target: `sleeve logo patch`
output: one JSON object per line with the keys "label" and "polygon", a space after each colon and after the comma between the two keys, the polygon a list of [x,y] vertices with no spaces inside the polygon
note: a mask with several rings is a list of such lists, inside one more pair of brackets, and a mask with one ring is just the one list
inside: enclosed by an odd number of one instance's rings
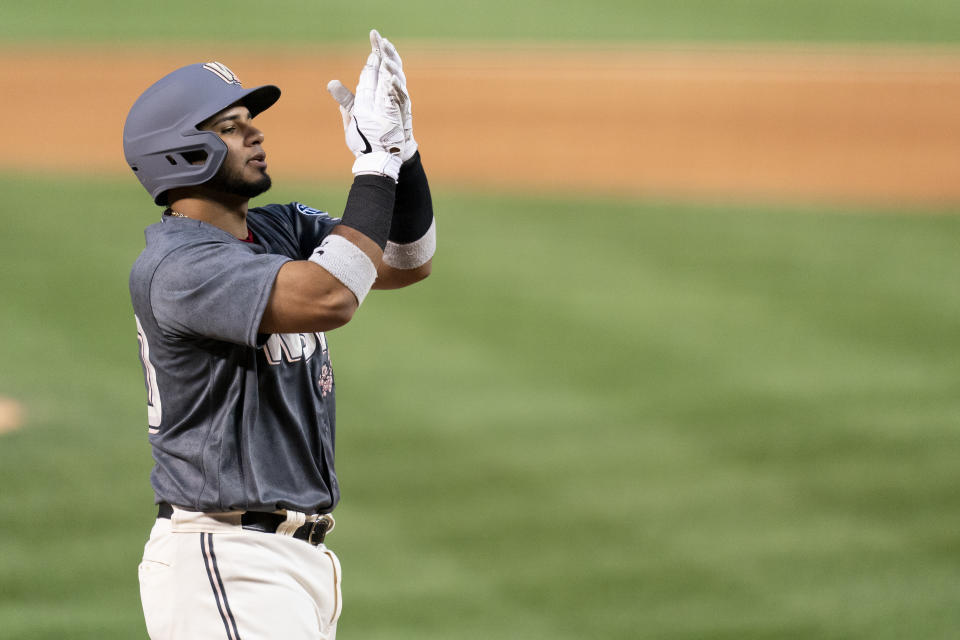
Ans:
{"label": "sleeve logo patch", "polygon": [[307,215],[321,215],[326,213],[326,212],[313,208],[312,208],[300,203],[294,203],[296,208],[299,213]]}

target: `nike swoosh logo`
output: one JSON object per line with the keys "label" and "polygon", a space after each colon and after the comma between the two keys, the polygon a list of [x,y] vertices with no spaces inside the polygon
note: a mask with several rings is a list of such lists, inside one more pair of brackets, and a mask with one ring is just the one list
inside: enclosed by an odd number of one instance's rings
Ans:
{"label": "nike swoosh logo", "polygon": [[356,129],[364,143],[366,148],[360,153],[365,154],[372,152],[372,147],[368,140],[360,129],[355,118],[354,120]]}

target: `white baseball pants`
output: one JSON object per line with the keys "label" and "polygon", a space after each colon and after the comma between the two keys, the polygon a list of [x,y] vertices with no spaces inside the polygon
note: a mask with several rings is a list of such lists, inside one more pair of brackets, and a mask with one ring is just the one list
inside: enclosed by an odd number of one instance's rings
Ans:
{"label": "white baseball pants", "polygon": [[282,638],[293,640],[334,640],[341,607],[340,564],[334,553],[321,544],[316,546],[280,533],[264,533],[243,529],[240,524],[241,512],[206,514],[175,509],[171,518],[157,520],[150,534],[139,569],[140,591],[147,629],[151,640],[264,640]]}

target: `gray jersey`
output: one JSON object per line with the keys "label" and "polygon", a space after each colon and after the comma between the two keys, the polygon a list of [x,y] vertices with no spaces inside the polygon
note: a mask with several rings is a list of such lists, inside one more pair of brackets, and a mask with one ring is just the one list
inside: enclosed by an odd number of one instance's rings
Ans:
{"label": "gray jersey", "polygon": [[131,270],[130,287],[147,390],[149,435],[156,464],[150,476],[157,500],[200,511],[293,509],[310,513],[331,512],[340,497],[334,467],[335,409],[333,376],[324,333],[264,335],[257,331],[278,270],[286,261],[305,259],[339,220],[295,203],[250,209],[247,221],[255,242],[244,242],[213,226],[191,219],[168,217],[146,229],[146,246]]}

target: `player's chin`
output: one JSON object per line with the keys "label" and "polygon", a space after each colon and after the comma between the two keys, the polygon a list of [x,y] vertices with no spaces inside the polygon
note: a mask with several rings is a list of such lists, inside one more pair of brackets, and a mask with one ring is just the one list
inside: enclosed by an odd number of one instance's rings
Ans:
{"label": "player's chin", "polygon": [[251,195],[250,197],[254,197],[270,189],[272,185],[272,180],[264,169],[258,179],[248,183]]}
{"label": "player's chin", "polygon": [[256,197],[270,189],[272,185],[272,181],[265,171],[255,178],[231,181],[224,185],[222,190],[235,195],[250,198]]}

